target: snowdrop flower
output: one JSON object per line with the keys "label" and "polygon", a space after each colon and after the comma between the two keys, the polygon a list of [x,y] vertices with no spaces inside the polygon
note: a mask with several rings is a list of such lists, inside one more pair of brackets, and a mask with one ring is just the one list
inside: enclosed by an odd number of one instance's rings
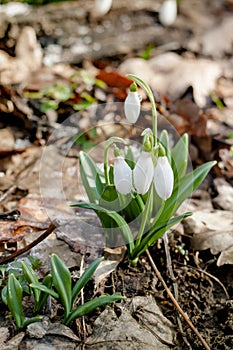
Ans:
{"label": "snowdrop flower", "polygon": [[146,193],[149,189],[153,179],[154,173],[154,166],[151,153],[150,152],[142,151],[136,164],[133,170],[133,176],[134,186],[137,193],[142,195]]}
{"label": "snowdrop flower", "polygon": [[131,169],[125,160],[122,156],[118,156],[115,158],[114,165],[114,173],[113,171],[114,179],[114,183],[117,191],[122,194],[125,195],[131,192],[132,190],[132,171]]}
{"label": "snowdrop flower", "polygon": [[169,26],[173,24],[175,22],[177,15],[177,4],[176,0],[164,0],[164,1],[160,8],[159,13],[159,20],[161,24],[165,26]]}
{"label": "snowdrop flower", "polygon": [[93,15],[97,17],[102,16],[103,16],[108,13],[112,5],[112,0],[95,0],[94,4]]}
{"label": "snowdrop flower", "polygon": [[139,116],[140,112],[140,100],[137,89],[137,85],[134,83],[130,85],[130,90],[126,98],[124,105],[124,110],[126,118],[130,123],[135,123],[137,120]]}
{"label": "snowdrop flower", "polygon": [[173,190],[174,178],[173,171],[167,157],[165,156],[160,156],[162,157],[158,157],[157,165],[156,165],[154,173],[154,184],[156,191],[160,198],[164,200],[168,199],[171,195]]}

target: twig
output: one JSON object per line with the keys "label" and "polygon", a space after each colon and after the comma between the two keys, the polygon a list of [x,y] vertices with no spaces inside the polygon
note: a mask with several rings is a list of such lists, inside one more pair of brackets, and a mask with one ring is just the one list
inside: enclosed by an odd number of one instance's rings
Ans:
{"label": "twig", "polygon": [[29,250],[38,244],[42,241],[53,232],[53,231],[57,226],[53,221],[48,228],[36,239],[32,242],[30,243],[26,246],[21,249],[20,249],[8,256],[1,259],[0,260],[0,264],[6,263],[12,261],[13,259]]}
{"label": "twig", "polygon": [[[178,302],[179,298],[178,287],[173,270],[171,257],[169,247],[168,237],[167,232],[166,232],[163,237],[165,252],[166,256],[167,264],[168,271],[173,284],[174,295],[177,302]],[[184,334],[183,328],[180,317],[180,315],[178,312],[177,317],[177,322],[183,339],[189,349],[193,349],[192,348],[185,335]]]}
{"label": "twig", "polygon": [[[83,336],[83,341],[85,344],[86,340],[86,327],[85,318],[86,317],[82,316],[82,320]],[[82,275],[84,271],[83,272],[84,268],[84,265],[85,253],[82,257],[80,264],[80,276]],[[84,289],[82,288],[80,293],[81,295],[81,305],[83,305],[85,301],[84,300]]]}
{"label": "twig", "polygon": [[162,276],[156,266],[147,248],[146,252],[150,262],[158,278],[161,282],[171,300],[178,311],[182,316],[188,325],[193,331],[201,342],[205,349],[207,350],[211,350],[208,344],[207,343],[196,328],[191,321],[184,311],[182,309],[178,303],[168,287],[165,282]]}
{"label": "twig", "polygon": [[4,201],[7,197],[9,195],[13,193],[17,187],[15,183],[14,185],[13,185],[4,193],[0,196],[0,202]]}

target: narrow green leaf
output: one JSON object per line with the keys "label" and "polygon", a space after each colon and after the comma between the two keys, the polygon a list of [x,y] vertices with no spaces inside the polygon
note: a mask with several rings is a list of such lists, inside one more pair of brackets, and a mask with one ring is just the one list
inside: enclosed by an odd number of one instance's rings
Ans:
{"label": "narrow green leaf", "polygon": [[182,136],[176,144],[172,150],[171,154],[172,164],[173,171],[175,172],[175,182],[177,178],[181,179],[185,174],[187,169],[188,161],[188,152],[189,142],[187,133],[186,133],[182,135]]}
{"label": "narrow green leaf", "polygon": [[[35,304],[35,311],[38,312],[45,306],[48,297],[48,293],[44,291],[41,291],[39,300],[37,304]],[[51,290],[52,284],[52,277],[49,273],[44,279],[42,285],[50,290]],[[59,297],[57,294],[57,299]],[[56,294],[58,293],[54,293]]]}
{"label": "narrow green leaf", "polygon": [[15,321],[16,325],[18,328],[22,328],[24,324],[24,317],[22,304],[22,300],[23,292],[22,287],[16,278],[13,274],[10,274],[8,279],[7,290],[7,303],[10,310]]}
{"label": "narrow green leaf", "polygon": [[66,319],[64,323],[65,325],[69,325],[72,321],[79,317],[83,316],[91,312],[97,308],[119,300],[124,300],[125,298],[124,296],[120,296],[122,295],[116,293],[110,296],[106,296],[104,295],[97,298],[89,301],[84,304],[79,306],[70,314],[69,318]]}
{"label": "narrow green leaf", "polygon": [[139,245],[135,246],[135,248],[132,253],[130,257],[131,260],[133,260],[140,256],[146,249],[152,245],[161,237],[162,237],[165,232],[173,226],[192,214],[190,211],[179,216],[173,218],[169,220],[158,225],[155,225],[152,227],[150,229],[144,236]]}
{"label": "narrow green leaf", "polygon": [[91,278],[99,265],[104,259],[102,256],[91,263],[89,266],[80,277],[74,286],[72,292],[72,305],[76,297],[80,292],[81,290],[87,283]]}
{"label": "narrow green leaf", "polygon": [[80,170],[81,178],[90,202],[94,203],[98,203],[98,201],[103,190],[104,186],[103,181],[104,183],[104,177],[100,170],[96,165],[89,155],[84,152],[80,151]]}
{"label": "narrow green leaf", "polygon": [[3,303],[7,305],[7,286],[6,286],[2,289],[1,295],[2,301],[5,302]]}
{"label": "narrow green leaf", "polygon": [[163,129],[161,133],[159,139],[161,143],[164,147],[166,151],[166,154],[169,160],[170,163],[171,161],[171,153],[170,149],[169,136],[167,130]]}
{"label": "narrow green leaf", "polygon": [[71,309],[72,304],[72,300],[71,293],[72,283],[71,276],[69,270],[65,264],[63,262],[56,254],[52,254],[50,262],[51,266],[51,272],[53,280],[53,283],[57,292],[58,292],[61,302],[65,310],[65,317],[68,317],[69,314]]}
{"label": "narrow green leaf", "polygon": [[134,243],[133,241],[134,239],[131,231],[127,223],[122,217],[121,215],[113,211],[108,210],[96,204],[84,202],[78,202],[70,204],[73,207],[78,206],[83,208],[90,209],[91,209],[98,213],[98,212],[102,212],[106,214],[110,217],[113,218],[117,225],[121,230],[125,241],[125,244],[128,244],[128,248],[130,253],[132,251],[134,247]]}
{"label": "narrow green leaf", "polygon": [[134,168],[135,164],[134,152],[133,151],[132,146],[128,146],[130,147],[126,147],[124,151],[125,153],[125,157],[124,155],[125,160],[132,170]]}
{"label": "narrow green leaf", "polygon": [[32,288],[38,289],[39,290],[54,297],[56,299],[60,298],[59,297],[59,294],[55,292],[55,291],[51,289],[47,286],[39,283],[31,283],[30,286]]}
{"label": "narrow green leaf", "polygon": [[[29,284],[32,283],[39,283],[38,279],[36,274],[30,265],[23,261],[22,263],[21,263],[25,279],[26,279]],[[35,303],[38,303],[39,301],[40,295],[40,291],[36,289],[33,289],[34,299],[35,297]]]}
{"label": "narrow green leaf", "polygon": [[23,327],[25,327],[32,323],[39,322],[43,319],[43,316],[34,316],[36,317],[27,318],[24,322]]}

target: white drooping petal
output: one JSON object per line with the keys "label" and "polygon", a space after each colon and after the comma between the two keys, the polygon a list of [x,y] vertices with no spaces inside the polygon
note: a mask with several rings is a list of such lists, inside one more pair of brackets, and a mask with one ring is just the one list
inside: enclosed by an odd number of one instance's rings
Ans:
{"label": "white drooping petal", "polygon": [[172,169],[167,157],[163,156],[158,158],[157,164],[155,168],[154,175],[154,183],[155,189],[160,198],[164,200],[168,199],[171,195],[173,190],[174,180],[173,170]]}
{"label": "white drooping petal", "polygon": [[154,166],[151,154],[152,153],[148,152],[142,151],[140,156],[133,170],[133,177],[134,185],[135,189],[138,194],[145,194],[149,189],[153,179],[154,171]]}
{"label": "white drooping petal", "polygon": [[114,183],[116,188],[118,192],[124,195],[129,194],[132,190],[132,171],[128,164],[126,162],[123,157],[120,156],[115,158],[114,165],[114,174],[113,172],[114,178]]}
{"label": "white drooping petal", "polygon": [[97,17],[102,16],[104,16],[110,9],[112,5],[112,0],[95,0],[94,4],[93,15]]}
{"label": "white drooping petal", "polygon": [[175,22],[177,15],[177,4],[176,0],[164,0],[164,1],[159,10],[159,20],[161,24],[165,26],[169,26],[173,24]]}
{"label": "white drooping petal", "polygon": [[126,118],[130,123],[135,123],[137,120],[139,116],[140,112],[140,99],[137,91],[129,91],[124,104],[124,110]]}

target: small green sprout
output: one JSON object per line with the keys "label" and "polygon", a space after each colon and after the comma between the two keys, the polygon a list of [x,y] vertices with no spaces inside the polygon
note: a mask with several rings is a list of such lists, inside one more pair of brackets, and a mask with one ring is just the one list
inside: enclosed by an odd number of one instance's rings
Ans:
{"label": "small green sprout", "polygon": [[38,291],[41,291],[51,295],[60,302],[64,308],[64,318],[63,323],[68,326],[72,321],[79,317],[83,316],[91,312],[95,309],[118,300],[122,300],[125,298],[123,296],[117,293],[112,295],[104,295],[94,299],[87,302],[82,305],[75,307],[75,302],[78,295],[82,289],[87,283],[91,278],[99,265],[103,259],[102,257],[92,262],[89,266],[81,276],[72,288],[72,280],[71,275],[67,267],[59,257],[55,254],[53,254],[50,261],[51,267],[52,282],[55,290],[45,286],[44,284],[35,283],[31,282],[30,287]]}
{"label": "small green sprout", "polygon": [[[51,296],[61,303],[64,308],[64,317],[63,324],[68,325],[74,320],[91,312],[97,308],[116,301],[125,299],[124,297],[118,293],[111,295],[104,295],[89,301],[76,307],[76,299],[78,295],[90,279],[103,259],[102,257],[92,262],[74,285],[72,287],[72,279],[68,268],[56,254],[53,254],[50,259],[51,270],[51,274],[46,275],[41,284],[36,274],[32,267],[26,262],[21,262],[22,270],[22,275],[17,276],[10,272],[6,286],[2,290],[1,296],[3,301],[8,307],[15,322],[16,326],[20,329],[24,328],[31,323],[40,321],[44,316],[37,315],[43,308],[46,304],[48,296]],[[34,295],[34,311],[36,316],[29,318],[25,318],[23,307],[23,299],[25,290],[25,286],[20,281],[20,277],[23,277],[23,281],[28,283],[28,288],[26,292]],[[5,271],[3,268],[2,272],[4,275]]]}

